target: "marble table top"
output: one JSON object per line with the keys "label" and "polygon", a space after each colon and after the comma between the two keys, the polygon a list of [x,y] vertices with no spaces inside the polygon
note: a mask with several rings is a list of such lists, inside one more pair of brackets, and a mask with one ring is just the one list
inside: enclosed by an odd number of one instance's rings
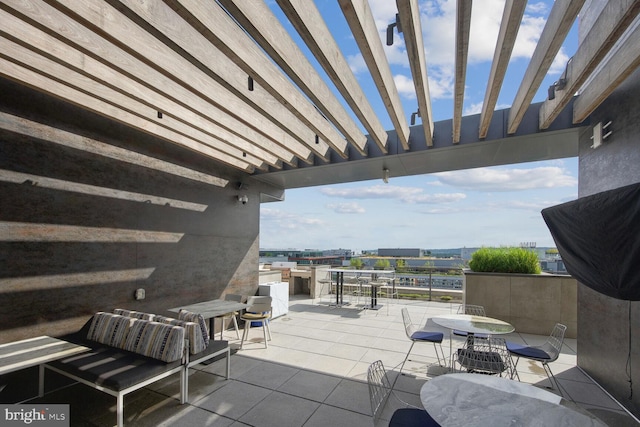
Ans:
{"label": "marble table top", "polygon": [[420,394],[424,408],[442,427],[505,426],[539,427],[548,426],[606,426],[595,417],[568,401],[552,393],[529,384],[503,378],[477,374],[462,373],[442,375],[428,381],[422,386]]}
{"label": "marble table top", "polygon": [[177,313],[182,309],[195,313],[201,314],[206,319],[218,317],[248,308],[248,304],[233,301],[229,301],[220,299],[212,300],[178,307],[170,308],[168,311]]}
{"label": "marble table top", "polygon": [[22,369],[48,362],[89,350],[89,348],[52,337],[46,336],[41,336],[0,345],[0,375]]}
{"label": "marble table top", "polygon": [[506,334],[514,331],[515,329],[513,325],[498,319],[487,317],[463,314],[452,314],[450,315],[445,315],[432,317],[431,320],[435,323],[446,328],[453,329],[475,334],[475,333],[494,334]]}

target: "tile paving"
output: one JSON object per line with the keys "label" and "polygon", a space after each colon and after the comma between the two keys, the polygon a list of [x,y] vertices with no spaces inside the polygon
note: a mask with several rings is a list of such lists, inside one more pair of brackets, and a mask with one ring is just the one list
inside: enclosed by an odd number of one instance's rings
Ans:
{"label": "tile paving", "polygon": [[[224,366],[222,361],[197,366],[190,374],[190,404],[180,405],[178,400],[179,378],[175,375],[125,397],[125,424],[132,426],[207,426],[305,427],[326,426],[372,427],[366,375],[369,364],[378,359],[382,360],[392,380],[396,394],[408,403],[420,406],[419,392],[421,384],[444,371],[437,364],[433,344],[416,344],[401,376],[397,372],[411,344],[404,332],[400,309],[407,306],[414,322],[436,330],[438,326],[429,321],[432,316],[456,312],[457,304],[396,300],[377,311],[364,310],[355,305],[339,308],[329,306],[328,302],[295,297],[291,300],[288,315],[271,320],[272,340],[265,350],[261,330],[252,330],[249,341],[241,351],[233,329],[224,333],[234,350],[231,361],[231,379],[223,378]],[[576,367],[576,339],[566,339],[562,354],[551,366],[567,397],[611,426],[638,426],[638,422],[632,417]],[[115,424],[115,398],[81,385],[77,384],[46,395],[42,400],[48,403],[70,403],[72,426],[110,426]],[[521,381],[545,388],[549,383],[540,364],[521,360],[518,366]],[[516,332],[505,336],[509,340],[535,344],[545,341],[545,337]],[[447,330],[442,348],[447,356],[452,342],[454,349],[463,343],[458,337],[451,340]],[[390,402],[382,417],[387,419],[399,403]]]}

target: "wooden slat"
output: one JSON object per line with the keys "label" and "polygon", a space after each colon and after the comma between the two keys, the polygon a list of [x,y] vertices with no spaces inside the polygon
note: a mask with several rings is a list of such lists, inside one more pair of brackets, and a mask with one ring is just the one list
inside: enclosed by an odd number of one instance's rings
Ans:
{"label": "wooden slat", "polygon": [[307,0],[277,0],[279,5],[319,63],[334,83],[347,103],[367,130],[370,136],[383,153],[387,154],[387,143],[388,135],[378,118],[345,58],[314,3]]}
{"label": "wooden slat", "polygon": [[374,19],[367,0],[339,0],[339,3],[379,92],[396,131],[400,143],[405,150],[409,150],[409,128],[393,77],[390,69]]}
{"label": "wooden slat", "polygon": [[417,0],[396,0],[402,30],[417,97],[418,103],[418,107],[422,121],[425,139],[427,146],[433,147],[433,130],[434,126],[429,89],[426,63],[418,2]]}
{"label": "wooden slat", "polygon": [[582,41],[577,51],[567,66],[565,89],[556,90],[554,100],[546,100],[540,108],[539,117],[539,123],[540,129],[547,129],[553,121],[567,105],[581,86],[611,49],[613,45],[634,20],[640,11],[640,0],[609,0],[607,4],[598,17],[590,31]]}
{"label": "wooden slat", "polygon": [[[18,3],[0,0],[12,8],[7,8],[7,12],[23,14],[39,24],[44,30],[65,42],[83,49],[84,54],[75,57],[77,68],[88,68],[86,72],[104,81],[113,78],[113,71],[107,68],[101,69],[92,66],[95,62],[85,61],[87,55],[92,55],[97,60],[114,67],[150,90],[160,94],[190,110],[206,117],[246,139],[256,135],[256,132],[279,144],[292,141],[291,150],[299,147],[302,151],[294,151],[302,160],[311,156],[311,151],[294,140],[272,123],[270,119],[258,113],[248,114],[241,119],[231,113],[234,108],[246,105],[241,100],[205,74],[188,74],[190,84],[198,87],[198,92],[194,92],[163,74],[102,38],[63,13],[40,1],[28,0]],[[121,19],[119,25],[124,25],[126,29],[122,34],[131,46],[136,46],[139,41],[150,41],[147,39],[129,36],[129,32],[136,32],[136,26],[126,19]],[[162,56],[163,63],[170,67],[191,66],[180,62],[174,56]],[[143,47],[143,52],[161,55],[161,51],[154,49],[159,46],[152,44]],[[105,13],[97,21],[106,25],[113,14]],[[246,133],[247,124],[252,131]],[[74,2],[73,5],[83,6],[84,2],[79,4]],[[259,136],[258,141],[262,142],[264,138]],[[106,7],[106,2],[99,5]],[[64,7],[57,2],[58,7]],[[133,90],[132,95],[138,92]]]}
{"label": "wooden slat", "polygon": [[634,28],[626,37],[614,54],[600,70],[599,68],[596,73],[582,89],[581,94],[578,96],[573,105],[573,122],[577,124],[582,122],[634,71],[640,66],[640,25],[634,25]]}
{"label": "wooden slat", "polygon": [[511,107],[509,114],[507,132],[511,134],[515,133],[524,115],[540,85],[550,67],[585,0],[566,0],[564,1],[556,1],[553,6],[523,79]]}
{"label": "wooden slat", "polygon": [[[216,82],[211,81],[210,77],[173,51],[166,45],[136,25],[121,13],[105,2],[92,0],[78,2],[62,0],[56,4],[64,12],[70,12],[63,5],[67,6],[90,23],[98,23],[101,29],[126,45],[143,53],[158,66],[164,66],[169,72],[179,72],[179,76],[191,84],[198,83],[199,89],[215,99],[216,104],[208,102],[196,93],[190,92],[184,87],[173,82],[164,83],[168,79],[144,63],[129,56],[113,45],[100,40],[78,24],[73,27],[78,34],[89,43],[98,46],[103,58],[113,60],[115,64],[139,76],[146,75],[149,83],[157,82],[162,84],[148,86],[144,90],[142,83],[121,75],[113,76],[120,71],[111,70],[98,74],[106,81],[115,82],[117,87],[125,93],[140,96],[142,102],[147,102],[161,111],[168,112],[182,120],[228,142],[244,151],[257,153],[267,151],[295,167],[296,162],[293,157],[296,153],[304,160],[308,159],[311,153],[309,149],[294,141],[288,148],[283,147],[280,142],[282,131],[270,123],[268,119],[256,112],[245,116],[249,119],[239,118],[228,107],[240,107],[244,103]],[[51,9],[42,11],[68,22],[70,18]],[[124,68],[122,64],[132,64]],[[96,75],[94,70],[88,75]],[[273,160],[266,160],[272,165]],[[247,126],[248,121],[252,127]]]}
{"label": "wooden slat", "polygon": [[[195,81],[191,89],[213,102],[220,102],[227,112],[241,120],[252,120],[252,116],[264,117],[263,126],[266,130],[275,127],[280,129],[279,134],[273,133],[274,141],[293,151],[299,145],[288,137],[293,137],[307,149],[313,151],[316,156],[326,160],[330,146],[323,141],[315,141],[316,133],[286,108],[281,101],[275,98],[259,85],[255,83],[253,91],[248,90],[248,75],[214,46],[194,28],[185,21],[171,8],[163,2],[142,2],[121,0],[121,7],[136,15],[141,20],[168,38],[188,54],[184,59],[193,63],[185,69],[189,72],[181,71],[183,67],[181,60],[174,58],[175,63],[165,61],[155,64],[166,68],[170,75],[188,85]],[[139,44],[138,52],[148,56],[157,54]],[[203,66],[208,70],[207,74],[202,71]],[[194,76],[207,76],[193,80]],[[126,32],[120,36],[126,38]]]}
{"label": "wooden slat", "polygon": [[[239,67],[277,100],[280,107],[284,106],[295,116],[303,122],[336,151],[341,157],[346,158],[347,141],[343,137],[318,111],[315,107],[281,72],[265,54],[247,35],[217,3],[207,3],[197,0],[166,0],[174,10],[193,26],[214,46]],[[206,61],[212,61],[211,46],[206,55],[195,57],[201,62],[208,65]],[[136,3],[135,0],[120,0],[128,4]]]}
{"label": "wooden slat", "polygon": [[[101,99],[116,107],[127,111],[143,120],[153,121],[157,125],[178,133],[198,142],[261,168],[264,160],[244,152],[212,136],[206,134],[182,122],[176,120],[168,114],[164,114],[162,118],[158,118],[156,110],[141,103],[72,70],[54,61],[0,36],[0,52],[11,52],[12,61],[34,68],[44,75],[55,80],[62,81],[68,86]],[[276,157],[270,154],[268,158],[270,162],[278,161]],[[0,19],[3,14],[0,10]],[[2,22],[7,23],[6,19]],[[35,32],[34,28],[31,33]]]}
{"label": "wooden slat", "polygon": [[[42,55],[53,55],[59,63],[71,69],[69,76],[58,64],[52,63],[52,67],[58,69],[57,77],[70,83],[70,76],[74,76],[82,82],[82,90],[90,91],[93,84],[86,81],[88,77],[99,82],[98,76],[103,78],[102,82],[110,86],[103,90],[116,90],[120,92],[111,94],[110,102],[134,113],[145,111],[148,117],[155,111],[171,112],[163,116],[163,120],[155,120],[158,124],[171,128],[186,135],[190,135],[204,143],[211,139],[231,144],[234,150],[248,153],[274,166],[279,162],[275,155],[240,138],[236,135],[197,114],[166,98],[161,96],[115,70],[108,68],[102,63],[86,55],[56,38],[22,21],[5,11],[0,10],[0,20],[4,24],[1,32],[31,45],[31,49]],[[44,70],[48,63],[42,58],[34,58],[40,65],[35,64],[24,58],[25,52],[18,46],[6,39],[1,40],[5,52],[14,51],[21,56],[14,56],[24,63]],[[293,153],[282,151],[290,162],[293,158]],[[175,117],[180,121],[174,126],[169,126]],[[75,73],[82,73],[86,78],[78,77]],[[200,125],[189,129],[194,124]],[[123,100],[119,105],[117,99]],[[215,141],[213,147],[219,144]],[[76,83],[75,88],[81,87]]]}
{"label": "wooden slat", "polygon": [[6,113],[0,111],[0,128],[8,131],[71,148],[77,150],[85,151],[96,155],[131,164],[155,170],[215,186],[222,187],[228,185],[228,180],[212,175],[201,172],[118,147],[90,138],[59,129]]}
{"label": "wooden slat", "polygon": [[192,150],[199,153],[245,171],[253,172],[254,167],[250,164],[172,131],[166,129],[150,121],[141,120],[139,116],[134,115],[92,96],[74,89],[40,74],[30,69],[6,60],[4,57],[0,57],[0,75],[7,77],[20,83],[32,87],[81,107],[139,130]]}
{"label": "wooden slat", "polygon": [[454,96],[453,127],[452,141],[455,144],[459,143],[460,139],[462,114],[464,98],[469,43],[472,0],[457,1],[456,26],[455,69]]}
{"label": "wooden slat", "polygon": [[365,147],[367,138],[324,81],[267,5],[263,2],[255,2],[224,0],[218,0],[252,38],[257,42],[297,85],[334,124],[354,147],[362,154],[366,156]]}
{"label": "wooden slat", "polygon": [[479,130],[479,138],[486,138],[489,127],[497,101],[504,79],[523,15],[527,4],[527,0],[512,0],[505,3],[502,19],[497,42],[483,104],[481,114]]}

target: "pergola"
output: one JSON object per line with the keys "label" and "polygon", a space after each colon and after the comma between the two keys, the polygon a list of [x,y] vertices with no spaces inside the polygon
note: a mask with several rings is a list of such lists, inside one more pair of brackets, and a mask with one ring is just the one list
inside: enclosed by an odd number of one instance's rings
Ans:
{"label": "pergola", "polygon": [[[433,122],[418,0],[397,0],[397,21],[389,25],[389,37],[401,30],[417,95],[417,113],[407,115],[403,109],[383,48],[383,44],[367,0],[339,0],[339,4],[393,124],[393,130],[384,129],[315,4],[307,0],[276,0],[289,22],[281,22],[264,1],[192,0],[140,1],[132,0],[23,0],[1,0],[0,75],[185,148],[281,188],[289,188],[383,177],[384,168],[393,176],[577,155],[577,126],[639,65],[638,29],[631,25],[640,9],[639,0],[608,0],[559,80],[549,89],[549,98],[541,104],[530,104],[585,0],[556,1],[509,110],[494,111],[527,1],[521,0],[506,1],[481,115],[462,117],[472,1],[458,1],[455,34],[455,104],[451,121]],[[33,135],[38,128],[2,113],[0,120],[2,129]],[[315,68],[288,31],[289,24],[295,29],[323,70]],[[144,161],[135,152],[124,149],[117,154],[135,163]],[[42,128],[38,136],[60,142],[55,129]],[[423,125],[408,126],[418,113]],[[335,88],[326,85],[323,72],[328,76]]]}

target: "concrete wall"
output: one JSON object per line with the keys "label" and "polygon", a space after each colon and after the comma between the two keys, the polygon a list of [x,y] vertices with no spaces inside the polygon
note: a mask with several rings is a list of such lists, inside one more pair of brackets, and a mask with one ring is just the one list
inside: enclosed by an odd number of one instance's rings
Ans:
{"label": "concrete wall", "polygon": [[[150,137],[53,99],[0,79],[0,110],[89,137],[222,178],[223,186],[208,184],[55,143],[0,130],[0,343],[40,335],[58,336],[76,330],[93,312],[119,307],[165,314],[168,308],[220,297],[224,292],[254,294],[258,284],[259,214],[261,185],[247,180],[242,173],[212,161],[203,161],[189,151]],[[250,197],[245,206],[237,201],[239,179],[251,184],[242,192]],[[134,300],[134,293],[139,287],[146,290],[145,300]]]}
{"label": "concrete wall", "polygon": [[464,303],[484,306],[487,315],[511,323],[518,332],[542,335],[549,335],[556,322],[567,326],[566,337],[575,338],[577,334],[577,281],[570,276],[542,274],[538,275],[516,274],[478,273],[465,270],[464,279]]}
{"label": "concrete wall", "polygon": [[[581,284],[578,290],[578,365],[596,380],[621,403],[633,412],[636,416],[640,416],[640,395],[636,386],[640,383],[640,328],[640,303],[613,299],[595,292]],[[591,115],[591,125],[612,120],[613,134],[598,149],[592,149],[591,130],[585,131],[580,137],[579,160],[579,195],[584,196],[640,182],[640,73],[636,72]],[[627,363],[631,365],[631,375],[627,376]],[[632,384],[635,390],[630,400]]]}

